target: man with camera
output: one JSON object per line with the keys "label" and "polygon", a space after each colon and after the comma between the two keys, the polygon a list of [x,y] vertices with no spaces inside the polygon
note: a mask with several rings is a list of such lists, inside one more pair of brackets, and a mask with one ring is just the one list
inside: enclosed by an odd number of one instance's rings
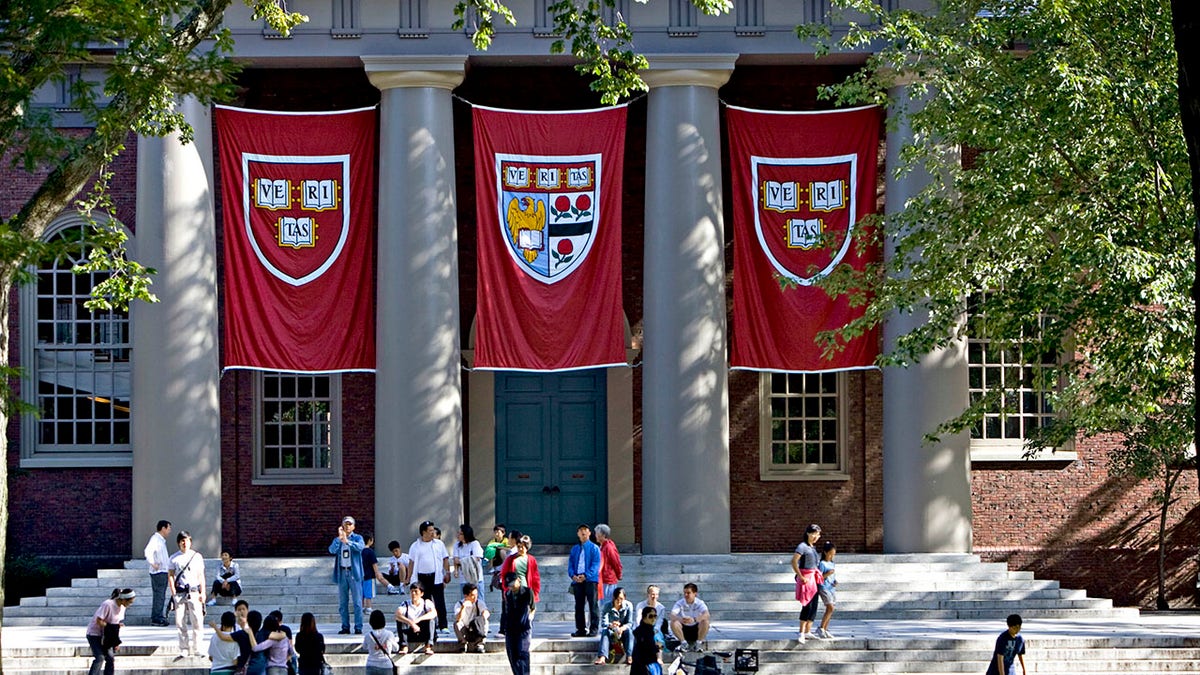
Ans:
{"label": "man with camera", "polygon": [[354,532],[356,525],[355,518],[345,515],[329,548],[329,553],[335,556],[332,579],[338,586],[338,601],[341,624],[340,634],[350,634],[350,605],[353,605],[354,634],[362,634],[363,621],[362,612],[363,595],[362,590],[363,573],[362,554],[365,545],[364,538]]}
{"label": "man with camera", "polygon": [[174,594],[177,627],[179,635],[179,650],[182,657],[205,655],[201,650],[206,586],[203,557],[191,547],[192,540],[189,532],[183,529],[177,536],[178,552],[171,557],[170,562],[169,582]]}

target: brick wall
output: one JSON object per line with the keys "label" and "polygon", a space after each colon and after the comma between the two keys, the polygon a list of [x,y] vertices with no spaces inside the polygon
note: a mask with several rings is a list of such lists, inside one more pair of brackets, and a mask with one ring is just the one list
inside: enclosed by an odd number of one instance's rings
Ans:
{"label": "brick wall", "polygon": [[[21,428],[20,417],[9,418],[6,435],[9,497],[8,556],[35,555],[56,564],[80,553],[80,535],[86,533],[86,553],[96,558],[120,559],[128,556],[131,549],[131,471],[125,468],[47,469],[20,469]],[[116,218],[131,230],[136,230],[136,159],[137,137],[131,134],[126,141],[126,148],[110,167],[114,174],[110,187]],[[5,217],[15,214],[49,173],[43,169],[30,173],[6,167],[3,172],[6,189],[0,196],[0,213]],[[8,346],[11,363],[20,365],[20,290],[13,289],[9,297],[11,312],[8,323]],[[89,132],[85,129],[72,129],[67,133],[81,138]],[[11,383],[15,390],[20,390],[20,382],[14,379]],[[90,183],[83,192],[91,189]]]}

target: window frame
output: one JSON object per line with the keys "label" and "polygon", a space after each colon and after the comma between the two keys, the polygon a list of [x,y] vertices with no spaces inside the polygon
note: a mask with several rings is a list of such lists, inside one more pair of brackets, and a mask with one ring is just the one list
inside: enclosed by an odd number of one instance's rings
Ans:
{"label": "window frame", "polygon": [[[759,479],[763,481],[846,481],[850,479],[847,448],[848,414],[847,394],[848,384],[848,373],[844,371],[825,373],[785,373],[763,370],[759,375]],[[833,469],[819,469],[810,465],[794,468],[783,468],[773,462],[772,443],[772,379],[773,375],[836,375],[837,427],[837,467]]]}
{"label": "window frame", "polygon": [[[1071,462],[1078,458],[1073,440],[1057,448],[1044,447],[1031,456],[1026,456],[1027,449],[1023,422],[1021,438],[975,438],[971,429],[967,430],[971,463],[1006,462]],[[969,308],[965,315],[968,328],[964,335],[964,360],[967,373],[967,390],[968,402],[975,388],[971,383],[971,371],[976,368],[984,368],[984,386],[978,389],[984,395],[993,390],[986,386],[986,369],[990,367],[998,368],[1002,371],[1011,368],[1046,368],[1051,366],[1046,363],[1009,363],[1003,360],[994,366],[989,364],[986,359],[979,367],[972,363],[971,349],[973,344],[980,344],[985,356],[993,338],[974,336],[970,329],[971,314]],[[1057,363],[1061,363],[1072,354],[1073,347],[1068,342],[1058,351]],[[1032,389],[1009,388],[1005,390],[1020,397]],[[1057,415],[1052,413],[1036,413],[1040,417],[1049,417]],[[1046,391],[1036,391],[1037,396],[1046,396]],[[986,418],[979,420],[979,425],[986,425]],[[1025,416],[1022,412],[1011,413],[1018,416]]]}
{"label": "window frame", "polygon": [[[253,485],[316,485],[339,484],[343,483],[342,456],[343,408],[342,403],[342,377],[340,373],[306,373],[260,370],[255,370],[252,387],[253,409],[252,419],[253,429],[253,472],[251,481]],[[329,377],[330,427],[330,468],[265,468],[264,442],[265,422],[263,412],[265,381],[266,376],[317,377]]]}
{"label": "window frame", "polygon": [[[34,281],[20,285],[18,298],[19,353],[22,371],[20,378],[20,399],[31,407],[20,415],[20,468],[124,468],[133,466],[132,411],[129,416],[130,439],[129,443],[63,444],[61,449],[41,449],[52,445],[40,443],[41,431],[38,356],[38,341],[39,270],[48,269],[41,263],[26,268],[34,277]],[[89,227],[89,222],[77,213],[69,212],[61,215],[51,222],[41,237],[42,241],[48,242],[70,228]],[[124,319],[127,328],[125,340],[118,349],[127,349],[129,353],[126,370],[130,383],[130,396],[131,402],[135,358],[132,339],[132,316],[127,313]],[[133,234],[114,218],[109,220],[123,230],[132,248]],[[100,326],[101,319],[93,318],[93,326]],[[70,266],[56,267],[60,271],[70,271]],[[98,220],[108,219],[108,215],[98,214]],[[98,448],[93,450],[85,450],[86,446]],[[112,369],[114,380],[118,370]],[[93,352],[104,351],[97,347]],[[97,346],[105,343],[92,342]],[[107,363],[118,362],[110,359]]]}

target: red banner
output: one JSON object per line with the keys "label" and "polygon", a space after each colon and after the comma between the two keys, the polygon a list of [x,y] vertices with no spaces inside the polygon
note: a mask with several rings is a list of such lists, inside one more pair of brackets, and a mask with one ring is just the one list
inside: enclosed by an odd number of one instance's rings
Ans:
{"label": "red banner", "polygon": [[[862,313],[863,307],[851,307],[847,297],[831,297],[815,283],[842,263],[860,269],[879,258],[878,247],[861,247],[857,239],[860,218],[875,211],[877,156],[882,112],[876,107],[827,112],[797,113],[768,112],[726,107],[731,169],[734,230],[733,320],[731,367],[743,369],[798,372],[832,371],[872,367],[880,346],[877,329],[854,339],[830,359],[825,359],[815,337],[820,331],[837,330]],[[779,277],[789,278],[799,286],[781,289]]]}
{"label": "red banner", "polygon": [[476,107],[473,111],[475,142],[478,248],[478,296],[475,367],[482,369],[554,371],[625,365],[621,280],[621,199],[626,110],[622,107],[589,111],[549,113],[506,111]]}
{"label": "red banner", "polygon": [[218,106],[216,112],[222,187],[225,264],[225,367],[304,372],[373,371],[375,367],[374,268],[377,115],[374,108],[332,113],[286,113],[247,110]]}

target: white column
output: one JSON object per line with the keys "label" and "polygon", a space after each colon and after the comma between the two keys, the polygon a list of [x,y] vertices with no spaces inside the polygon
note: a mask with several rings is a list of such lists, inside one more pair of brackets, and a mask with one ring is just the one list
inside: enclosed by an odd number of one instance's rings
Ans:
{"label": "white column", "polygon": [[643,551],[650,554],[721,553],[730,552],[730,506],[724,236],[718,88],[726,82],[734,67],[735,55],[650,56],[650,69],[642,75],[650,87],[646,147],[643,426]]}
{"label": "white column", "polygon": [[218,333],[211,118],[209,107],[189,98],[179,105],[194,130],[194,141],[184,145],[175,133],[164,138],[142,137],[138,138],[135,255],[139,262],[158,269],[151,291],[158,296],[158,304],[135,303],[130,314],[133,351],[131,413],[133,455],[132,488],[133,555],[138,558],[158,519],[172,520],[175,531],[190,530],[195,547],[206,556],[217,557],[221,544],[221,498]]}
{"label": "white column", "polygon": [[362,60],[371,83],[382,91],[378,211],[377,340],[374,532],[406,542],[416,537],[418,524],[427,518],[439,524],[444,532],[453,533],[464,516],[463,487],[461,352],[456,219],[454,132],[451,90],[463,80],[466,56],[411,57],[407,56],[363,56]]}
{"label": "white column", "polygon": [[[883,535],[885,552],[971,552],[972,540],[969,434],[943,436],[937,444],[924,443],[924,435],[934,430],[937,425],[960,414],[968,404],[966,347],[961,341],[931,353],[907,368],[888,367],[883,370]],[[912,142],[912,130],[902,112],[921,103],[909,100],[904,84],[891,92],[896,102],[888,114],[899,118],[896,127],[887,134],[886,163],[887,173],[885,214],[896,213],[932,179],[920,169],[897,179],[893,171],[899,164],[901,147]],[[893,348],[898,338],[926,321],[926,315],[893,313],[882,327],[885,349]],[[885,257],[891,260],[895,249],[890,236],[885,247]]]}

